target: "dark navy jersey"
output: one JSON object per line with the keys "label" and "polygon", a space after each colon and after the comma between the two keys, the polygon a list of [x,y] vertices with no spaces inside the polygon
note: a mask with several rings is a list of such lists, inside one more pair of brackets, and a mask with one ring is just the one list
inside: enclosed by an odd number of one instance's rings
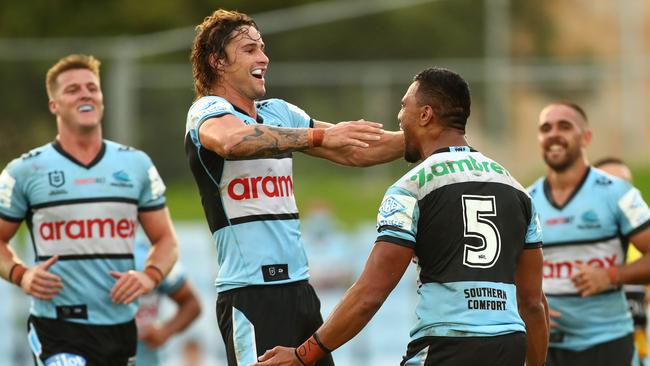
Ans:
{"label": "dark navy jersey", "polygon": [[387,190],[378,214],[378,240],[413,248],[419,271],[419,301],[416,311],[418,321],[411,333],[412,340],[427,336],[493,336],[526,330],[518,311],[514,279],[518,260],[523,249],[541,247],[541,231],[534,205],[525,190],[501,165],[469,147],[447,147],[437,151],[405,175]]}
{"label": "dark navy jersey", "polygon": [[623,292],[620,288],[612,288],[604,293],[583,298],[579,295],[570,278],[576,271],[575,263],[579,262],[603,268],[622,265],[625,260],[627,237],[650,226],[650,211],[639,191],[624,180],[609,175],[595,168],[589,168],[582,181],[568,201],[561,208],[552,201],[549,183],[542,177],[528,189],[538,209],[544,232],[544,290],[551,308],[560,312],[562,316],[554,320],[559,324],[557,342],[551,342],[550,346],[578,351],[621,337],[632,332],[633,324]]}
{"label": "dark navy jersey", "polygon": [[198,186],[205,214],[216,245],[219,267],[216,285],[218,292],[251,285],[269,285],[300,281],[308,278],[307,260],[300,234],[298,211],[294,196],[292,172],[292,155],[288,154],[267,158],[240,160],[227,160],[202,145],[198,136],[199,129],[206,120],[228,114],[234,115],[249,125],[261,123],[268,126],[300,128],[309,128],[314,122],[299,108],[279,99],[273,99],[256,102],[258,120],[254,119],[222,98],[214,96],[199,98],[191,107],[187,117],[185,147],[191,169]]}
{"label": "dark navy jersey", "polygon": [[50,301],[32,299],[31,314],[39,317],[58,318],[80,323],[100,325],[123,323],[132,320],[137,308],[135,303],[127,305],[114,304],[110,298],[110,292],[116,280],[108,274],[112,271],[124,272],[134,268],[133,244],[138,222],[138,211],[163,209],[165,186],[149,157],[143,152],[105,140],[96,159],[88,165],[82,164],[69,155],[55,142],[35,149],[10,163],[0,175],[0,218],[15,222],[26,221],[33,243],[37,264],[58,254],[59,260],[48,270],[62,278],[64,289]]}

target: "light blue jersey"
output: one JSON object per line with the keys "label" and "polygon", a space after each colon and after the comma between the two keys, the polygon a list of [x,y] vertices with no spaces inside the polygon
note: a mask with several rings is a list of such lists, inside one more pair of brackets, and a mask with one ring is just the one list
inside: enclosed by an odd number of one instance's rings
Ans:
{"label": "light blue jersey", "polygon": [[240,160],[227,160],[202,145],[198,136],[199,129],[206,120],[228,114],[234,115],[249,125],[262,124],[266,126],[305,128],[313,126],[312,120],[299,108],[279,99],[273,99],[256,102],[257,121],[223,98],[209,96],[198,99],[190,108],[187,118],[185,143],[186,153],[201,195],[204,211],[215,242],[218,255],[219,271],[215,286],[219,292],[252,285],[273,285],[308,279],[308,266],[299,228],[299,216],[294,196],[292,172],[292,155],[288,154],[267,158]]}
{"label": "light blue jersey", "polygon": [[[173,294],[185,284],[186,278],[185,274],[179,262],[176,262],[171,271],[156,288],[154,291],[140,297],[138,310],[135,317],[138,329],[142,329],[147,326],[159,321],[159,316],[158,318],[161,296],[169,296]],[[134,254],[135,256],[135,270],[142,271],[145,267],[145,263],[150,250],[151,246],[144,233],[139,232],[136,237]],[[141,366],[156,366],[160,365],[160,359],[158,350],[150,350],[143,341],[138,341],[136,355],[136,365]]]}
{"label": "light blue jersey", "polygon": [[387,190],[378,214],[378,242],[386,242],[414,249],[419,272],[419,300],[416,311],[418,321],[411,333],[412,341],[426,336],[443,337],[476,337],[495,336],[525,331],[525,326],[518,312],[517,293],[514,278],[519,257],[523,250],[540,248],[542,238],[538,218],[531,200],[523,187],[497,162],[466,146],[441,148],[401,178]]}
{"label": "light blue jersey", "polygon": [[56,141],[35,149],[12,161],[0,175],[0,218],[15,222],[26,221],[33,243],[37,264],[58,254],[59,260],[50,267],[50,272],[61,277],[64,287],[50,302],[32,298],[31,314],[38,317],[55,318],[85,324],[106,325],[122,323],[133,320],[138,304],[121,305],[112,303],[110,292],[116,280],[108,274],[112,271],[125,272],[134,268],[133,243],[138,223],[138,211],[163,209],[165,202],[165,187],[156,169],[147,155],[140,151],[105,140],[97,157],[86,166],[66,153]]}
{"label": "light blue jersey", "polygon": [[650,226],[650,211],[639,191],[623,180],[609,175],[595,168],[589,168],[584,178],[564,206],[559,206],[551,199],[550,186],[545,178],[541,178],[528,188],[539,212],[544,234],[544,277],[543,288],[551,308],[560,312],[563,316],[554,319],[560,326],[552,335],[550,347],[578,351],[625,336],[633,331],[632,320],[622,289],[612,287],[609,291],[584,298],[579,295],[570,278],[576,271],[575,263],[580,262],[603,268],[624,264],[627,238],[634,233]]}

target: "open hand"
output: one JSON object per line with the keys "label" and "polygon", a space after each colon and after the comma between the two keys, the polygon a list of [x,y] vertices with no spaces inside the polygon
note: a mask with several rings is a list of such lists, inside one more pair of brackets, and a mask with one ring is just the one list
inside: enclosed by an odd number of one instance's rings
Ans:
{"label": "open hand", "polygon": [[599,293],[611,287],[611,284],[606,269],[592,266],[581,263],[575,263],[575,266],[578,268],[579,272],[571,277],[571,280],[578,291],[583,297],[585,297]]}
{"label": "open hand", "polygon": [[58,256],[53,256],[46,261],[28,269],[24,274],[20,285],[24,292],[41,300],[51,300],[64,287],[60,277],[47,271],[58,260]]}
{"label": "open hand", "polygon": [[128,304],[132,302],[142,295],[148,293],[154,289],[155,285],[154,281],[144,273],[133,270],[129,270],[128,272],[110,272],[110,275],[114,278],[118,280],[111,290],[110,296],[112,301],[117,304]]}
{"label": "open hand", "polygon": [[347,146],[368,147],[368,142],[376,141],[380,140],[381,136],[384,132],[382,124],[363,120],[357,120],[359,121],[340,122],[331,127],[325,129],[325,135],[321,146],[332,148],[338,148]]}
{"label": "open hand", "polygon": [[258,357],[258,362],[248,366],[303,366],[303,364],[299,361],[295,355],[295,348],[277,346],[272,349],[265,352],[262,356]]}

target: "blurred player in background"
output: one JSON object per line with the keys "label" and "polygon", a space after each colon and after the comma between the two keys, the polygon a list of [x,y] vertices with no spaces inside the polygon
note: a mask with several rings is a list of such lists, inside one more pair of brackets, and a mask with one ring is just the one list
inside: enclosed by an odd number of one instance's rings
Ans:
{"label": "blurred player in background", "polygon": [[[180,263],[178,261],[163,281],[151,292],[140,297],[138,311],[135,316],[138,330],[138,344],[136,356],[136,365],[149,366],[160,366],[160,358],[158,349],[166,343],[171,337],[187,328],[200,315],[201,307],[194,290],[188,281]],[[135,248],[135,265],[137,271],[144,268],[147,254],[151,246],[144,234],[139,232],[136,237]],[[159,310],[163,295],[169,297],[176,305],[176,311],[170,318],[161,323],[159,317]]]}
{"label": "blurred player in background", "polygon": [[[218,323],[225,343],[229,365],[240,365],[255,362],[257,355],[277,344],[296,346],[322,324],[319,301],[308,281],[308,265],[300,233],[298,212],[293,193],[292,153],[298,151],[346,165],[370,165],[397,159],[403,152],[403,136],[401,132],[384,132],[381,125],[373,122],[361,121],[332,124],[314,120],[298,107],[280,99],[257,100],[265,95],[265,76],[270,61],[264,51],[265,45],[256,24],[248,15],[233,11],[217,10],[198,25],[191,56],[195,84],[196,100],[189,109],[186,126],[185,145],[189,163],[199,189],[205,214],[216,245],[220,267],[216,283],[218,293],[217,308]],[[332,358],[326,358],[319,365],[332,365]]]}
{"label": "blurred player in background", "polygon": [[324,325],[298,348],[276,347],[264,354],[255,365],[264,366],[277,365],[310,366],[355,336],[370,320],[398,282],[414,256],[419,268],[419,301],[416,311],[418,321],[411,333],[411,341],[401,365],[462,365],[539,366],[544,363],[548,339],[547,318],[542,290],[542,271],[541,230],[532,200],[525,190],[501,165],[467,145],[465,132],[471,101],[468,85],[459,75],[446,69],[432,68],[418,73],[404,96],[398,118],[405,137],[405,159],[411,163],[422,161],[387,190],[378,214],[378,236],[363,273],[342,299]]}
{"label": "blurred player in background", "polygon": [[[46,82],[50,111],[56,118],[58,134],[53,142],[37,148],[12,161],[0,175],[0,276],[23,289],[32,299],[29,322],[29,343],[39,365],[134,365],[137,335],[134,318],[137,308],[136,298],[154,289],[171,269],[177,257],[176,238],[165,203],[165,186],[149,157],[143,152],[103,139],[101,123],[104,107],[99,74],[99,61],[92,56],[70,55],[59,60],[47,73]],[[23,220],[27,223],[35,251],[36,265],[27,267],[8,245]],[[143,271],[134,270],[133,244],[139,221],[152,244]]]}
{"label": "blurred player in background", "polygon": [[548,354],[547,365],[593,366],[630,365],[634,357],[633,323],[621,285],[627,283],[647,283],[650,279],[650,258],[647,254],[633,263],[625,265],[625,248],[629,239],[644,254],[650,249],[650,212],[639,191],[626,181],[589,166],[586,149],[592,137],[584,110],[574,103],[556,102],[545,107],[540,113],[538,127],[538,140],[547,169],[547,175],[536,181],[529,189],[539,213],[544,233],[544,289],[550,309],[552,331]]}
{"label": "blurred player in background", "polygon": [[[648,355],[648,340],[646,331],[647,321],[647,295],[646,286],[642,285],[624,285],[623,287],[633,319],[634,327],[634,341],[637,355],[642,366],[645,364],[645,360]],[[594,163],[593,166],[607,173],[625,180],[632,183],[633,179],[631,171],[629,168],[621,159],[613,157],[602,158]],[[630,263],[640,258],[642,254],[635,246],[627,244],[626,263]]]}

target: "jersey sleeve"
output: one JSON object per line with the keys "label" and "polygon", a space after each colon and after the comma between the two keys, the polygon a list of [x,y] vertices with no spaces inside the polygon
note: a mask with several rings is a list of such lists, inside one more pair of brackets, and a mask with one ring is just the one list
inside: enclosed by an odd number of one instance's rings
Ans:
{"label": "jersey sleeve", "polygon": [[29,204],[28,197],[24,194],[22,178],[18,168],[19,164],[19,160],[13,160],[0,174],[0,217],[8,221],[16,222],[20,222],[26,217]]}
{"label": "jersey sleeve", "polygon": [[[194,136],[198,137],[198,132],[201,125],[208,119],[222,116],[228,114],[234,115],[235,113],[234,107],[226,100],[220,97],[212,96],[204,97],[196,101],[190,108],[188,112],[186,127],[186,133],[190,133],[194,138]],[[198,138],[196,138],[195,144],[200,144]]]}
{"label": "jersey sleeve", "polygon": [[143,157],[141,162],[143,169],[141,170],[143,173],[142,178],[142,187],[139,199],[139,211],[151,211],[163,208],[165,205],[166,200],[165,195],[166,187],[156,168],[150,158],[146,154],[142,153]]}
{"label": "jersey sleeve", "polygon": [[615,208],[620,232],[625,236],[630,236],[646,228],[650,227],[650,209],[638,189],[624,181],[620,180],[614,182],[613,193],[614,191]]}
{"label": "jersey sleeve", "polygon": [[305,111],[298,107],[292,104],[285,101],[285,103],[289,117],[290,127],[299,128],[308,128],[313,127],[313,121],[309,115]]}
{"label": "jersey sleeve", "polygon": [[415,247],[419,214],[418,200],[412,193],[404,189],[392,186],[388,189],[382,201],[377,218],[377,226],[378,236],[376,241],[384,241],[412,248]]}
{"label": "jersey sleeve", "polygon": [[532,249],[541,248],[543,240],[542,229],[540,219],[534,203],[531,198],[531,216],[527,230],[525,244],[524,249]]}

